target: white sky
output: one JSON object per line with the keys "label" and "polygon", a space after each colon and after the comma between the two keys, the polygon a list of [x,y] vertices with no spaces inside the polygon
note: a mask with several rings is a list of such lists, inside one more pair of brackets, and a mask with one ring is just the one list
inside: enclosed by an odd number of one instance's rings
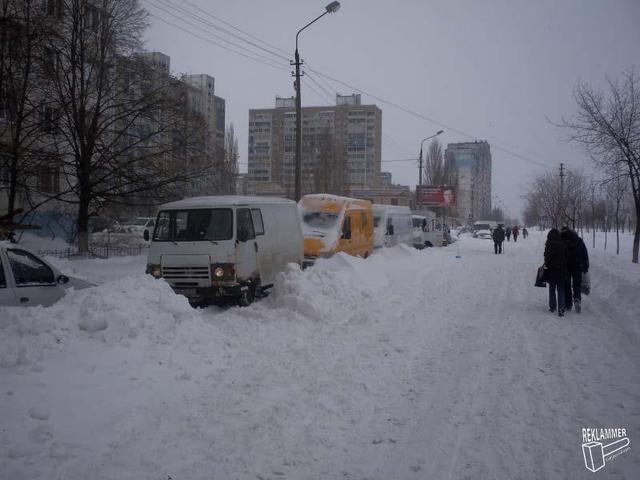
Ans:
{"label": "white sky", "polygon": [[[343,0],[339,12],[324,17],[300,35],[300,55],[317,70],[463,132],[491,143],[493,160],[493,193],[501,198],[511,215],[520,215],[522,191],[530,175],[544,168],[495,148],[499,146],[555,169],[561,161],[571,167],[590,167],[583,151],[562,141],[563,133],[548,122],[573,113],[572,88],[579,79],[598,85],[632,66],[640,68],[640,0],[461,0],[415,1]],[[289,71],[257,63],[192,36],[152,17],[145,49],[169,54],[173,73],[208,73],[216,78],[216,94],[226,99],[226,123],[233,122],[239,139],[241,155],[241,171],[246,171],[248,110],[273,106],[275,96],[293,96],[293,86]],[[283,56],[293,58],[296,31],[323,11],[328,0],[188,0],[199,7],[289,53]],[[383,171],[391,171],[395,183],[415,185],[417,178],[417,162],[384,162],[390,160],[418,157],[420,139],[444,128],[443,144],[469,140],[461,134],[406,113],[363,95],[363,103],[375,103],[383,110]],[[200,18],[238,34],[181,0],[142,0],[143,5],[156,15],[218,43],[225,43],[159,9],[171,10],[167,4],[194,11]],[[330,104],[328,97],[313,82],[303,80],[303,106]],[[190,18],[190,22],[252,50],[289,69],[288,63]],[[328,82],[343,95],[353,93],[350,89]]]}

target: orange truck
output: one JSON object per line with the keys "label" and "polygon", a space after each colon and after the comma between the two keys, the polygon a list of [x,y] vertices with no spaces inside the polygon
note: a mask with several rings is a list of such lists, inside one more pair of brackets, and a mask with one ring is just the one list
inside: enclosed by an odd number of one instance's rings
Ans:
{"label": "orange truck", "polygon": [[338,252],[342,252],[355,256],[367,257],[373,252],[374,244],[374,226],[372,205],[369,201],[326,194],[310,194],[303,197],[298,204],[302,217],[302,227],[304,238],[304,257],[303,266],[311,266],[318,257],[329,257]]}

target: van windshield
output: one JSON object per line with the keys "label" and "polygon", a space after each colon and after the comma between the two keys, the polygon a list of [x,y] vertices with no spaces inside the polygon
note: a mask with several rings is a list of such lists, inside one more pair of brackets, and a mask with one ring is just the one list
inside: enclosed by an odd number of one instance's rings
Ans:
{"label": "van windshield", "polygon": [[233,213],[231,209],[225,208],[213,209],[175,210],[161,211],[158,216],[158,221],[154,230],[153,241],[172,241],[176,242],[187,241],[215,241],[232,239],[233,233]]}
{"label": "van windshield", "polygon": [[324,212],[308,212],[304,214],[303,219],[306,225],[313,228],[330,229],[334,227],[337,223],[338,215],[330,213]]}

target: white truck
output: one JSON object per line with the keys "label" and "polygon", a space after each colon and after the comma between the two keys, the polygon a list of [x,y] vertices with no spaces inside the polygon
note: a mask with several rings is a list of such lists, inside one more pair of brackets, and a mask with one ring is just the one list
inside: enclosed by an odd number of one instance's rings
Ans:
{"label": "white truck", "polygon": [[176,292],[184,295],[194,304],[233,298],[241,305],[246,306],[273,284],[276,275],[290,263],[303,264],[303,239],[297,205],[294,201],[279,198],[230,196],[208,196],[190,198],[162,205],[159,209],[148,255],[147,273],[167,281]]}
{"label": "white truck", "polygon": [[446,245],[446,242],[444,234],[442,230],[437,228],[437,223],[435,218],[430,221],[425,217],[420,215],[412,215],[413,233],[413,246],[418,249],[421,249],[431,247],[441,247]]}
{"label": "white truck", "polygon": [[379,204],[373,204],[374,231],[374,248],[391,247],[400,244],[413,245],[413,238],[412,217],[410,207]]}

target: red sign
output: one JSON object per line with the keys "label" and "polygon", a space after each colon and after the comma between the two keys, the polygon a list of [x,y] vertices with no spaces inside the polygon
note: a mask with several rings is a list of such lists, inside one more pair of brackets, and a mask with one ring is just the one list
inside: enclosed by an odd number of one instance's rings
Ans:
{"label": "red sign", "polygon": [[426,206],[447,207],[456,205],[455,187],[451,186],[418,186],[418,199],[421,206]]}

